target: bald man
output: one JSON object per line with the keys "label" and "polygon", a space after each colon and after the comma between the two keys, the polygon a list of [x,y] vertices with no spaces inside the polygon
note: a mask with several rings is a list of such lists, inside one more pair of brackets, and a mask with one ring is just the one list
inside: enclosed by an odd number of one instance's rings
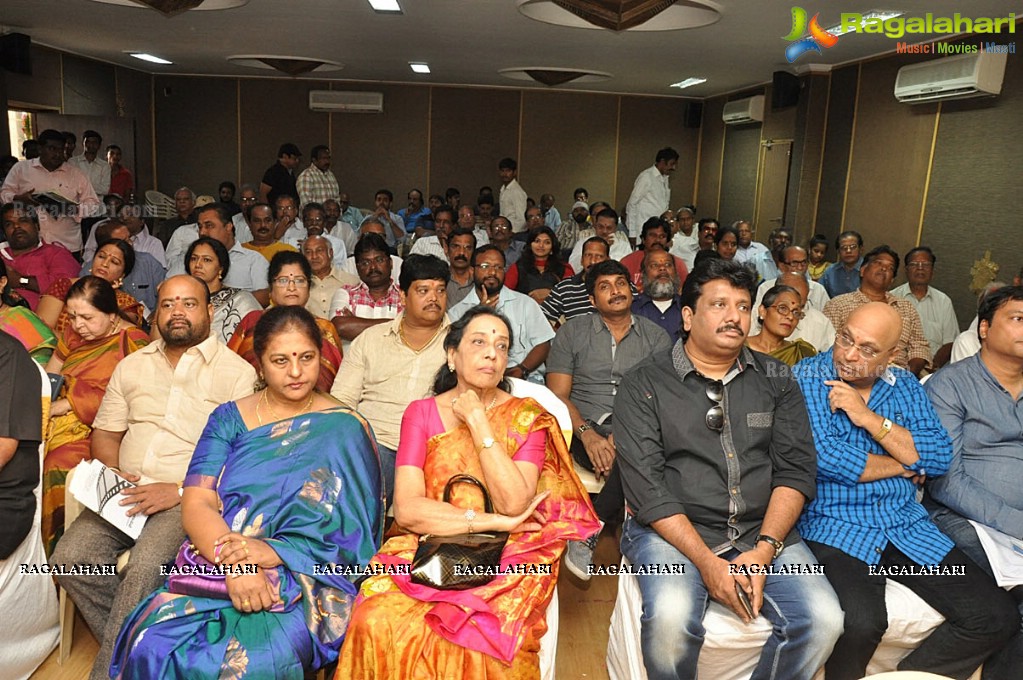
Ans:
{"label": "bald man", "polygon": [[845,611],[845,629],[824,667],[828,680],[852,680],[863,677],[868,663],[888,626],[885,598],[885,578],[897,580],[943,614],[945,620],[917,649],[899,663],[898,670],[924,671],[954,678],[966,678],[1020,626],[1013,600],[938,529],[916,497],[924,477],[940,477],[949,469],[953,445],[918,381],[909,371],[889,365],[898,350],[902,324],[900,313],[883,302],[868,302],[851,313],[838,333],[833,349],[801,362],[793,369],[805,398],[818,454],[816,498],[806,507],[797,528],[821,564]]}
{"label": "bald man", "polygon": [[[786,285],[796,289],[800,295],[803,305],[802,310],[804,315],[788,339],[792,340],[801,339],[811,344],[819,353],[831,348],[834,343],[836,333],[831,321],[820,311],[811,304],[807,304],[809,294],[809,282],[804,275],[792,272],[783,274],[778,277],[773,285]],[[760,323],[754,314],[751,324],[751,335],[760,333]],[[753,309],[758,309],[762,297],[762,293],[767,291],[764,284],[759,287],[757,300],[754,304]]]}

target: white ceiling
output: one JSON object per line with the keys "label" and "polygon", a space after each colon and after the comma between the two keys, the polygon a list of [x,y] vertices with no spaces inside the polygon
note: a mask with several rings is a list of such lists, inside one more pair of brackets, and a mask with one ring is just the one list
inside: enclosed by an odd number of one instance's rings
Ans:
{"label": "white ceiling", "polygon": [[[804,71],[810,63],[835,65],[893,51],[896,41],[885,36],[852,34],[841,37],[836,46],[788,65],[783,54],[791,24],[792,0],[717,0],[722,8],[721,20],[707,27],[682,31],[617,33],[555,26],[528,19],[518,12],[515,0],[400,0],[405,14],[397,16],[375,14],[365,0],[252,0],[242,8],[218,11],[190,11],[168,19],[154,10],[79,0],[1,0],[0,30],[26,32],[38,43],[152,73],[265,76],[277,73],[227,62],[227,55],[264,54],[323,58],[344,64],[344,69],[306,77],[325,79],[525,87],[533,85],[500,76],[498,70],[514,67],[560,67],[601,71],[613,74],[606,82],[562,86],[558,89],[673,96],[708,97],[768,82],[775,70]],[[949,16],[958,11],[968,17],[1023,15],[1023,2],[1006,0],[844,0],[833,3],[803,4],[809,13],[820,11],[822,27],[838,24],[841,12],[865,12],[876,9],[898,9],[910,16]],[[125,51],[145,51],[175,62],[170,66],[154,66],[129,57]],[[667,86],[690,76],[707,77],[706,83],[681,91]],[[409,61],[427,61],[434,71],[428,75],[412,74]],[[994,39],[1004,43],[1016,36],[1005,35]]]}

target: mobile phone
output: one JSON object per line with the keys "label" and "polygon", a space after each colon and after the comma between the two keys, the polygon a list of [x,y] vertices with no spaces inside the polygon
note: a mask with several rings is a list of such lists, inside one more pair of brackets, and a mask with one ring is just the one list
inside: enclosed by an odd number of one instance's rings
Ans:
{"label": "mobile phone", "polygon": [[747,592],[742,588],[738,582],[736,582],[735,587],[739,600],[744,610],[752,621],[755,617],[752,605]]}

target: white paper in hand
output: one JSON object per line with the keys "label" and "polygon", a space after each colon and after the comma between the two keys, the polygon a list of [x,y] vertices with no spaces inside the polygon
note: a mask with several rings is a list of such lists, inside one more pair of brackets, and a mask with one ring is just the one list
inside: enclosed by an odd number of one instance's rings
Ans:
{"label": "white paper in hand", "polygon": [[132,538],[137,539],[147,519],[146,515],[140,513],[132,516],[127,516],[127,512],[133,505],[119,505],[124,498],[122,490],[137,486],[118,475],[108,467],[96,460],[82,461],[76,468],[68,491],[80,502]]}
{"label": "white paper in hand", "polygon": [[991,527],[969,520],[976,530],[979,539],[991,566],[997,584],[1001,587],[1011,587],[1023,584],[1023,541],[1001,532]]}

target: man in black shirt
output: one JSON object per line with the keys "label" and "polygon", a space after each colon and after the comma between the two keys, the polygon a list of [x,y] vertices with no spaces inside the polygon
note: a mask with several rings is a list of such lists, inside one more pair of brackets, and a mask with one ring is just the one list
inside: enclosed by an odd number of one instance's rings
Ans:
{"label": "man in black shirt", "polygon": [[260,185],[261,201],[274,206],[279,195],[289,195],[294,198],[296,205],[300,204],[296,183],[296,177],[294,171],[298,166],[302,153],[294,143],[285,143],[280,146],[276,163],[266,170]]}
{"label": "man in black shirt", "polygon": [[704,634],[702,620],[710,599],[718,601],[747,623],[761,614],[774,625],[752,679],[810,680],[829,654],[842,629],[843,614],[833,590],[793,526],[805,503],[815,494],[816,455],[803,396],[786,365],[743,346],[749,331],[754,275],[741,264],[714,258],[695,268],[686,281],[681,295],[683,334],[670,350],[653,354],[627,373],[614,402],[614,436],[628,514],[623,531],[622,552],[637,569],[647,565],[682,565],[685,573],[637,575],[643,602],[641,643],[648,678],[695,678]]}
{"label": "man in black shirt", "polygon": [[5,559],[13,553],[29,533],[34,517],[36,500],[33,491],[40,478],[39,446],[42,439],[42,413],[40,399],[41,376],[31,357],[19,341],[5,332],[0,331],[0,443],[0,518],[0,560]]}

